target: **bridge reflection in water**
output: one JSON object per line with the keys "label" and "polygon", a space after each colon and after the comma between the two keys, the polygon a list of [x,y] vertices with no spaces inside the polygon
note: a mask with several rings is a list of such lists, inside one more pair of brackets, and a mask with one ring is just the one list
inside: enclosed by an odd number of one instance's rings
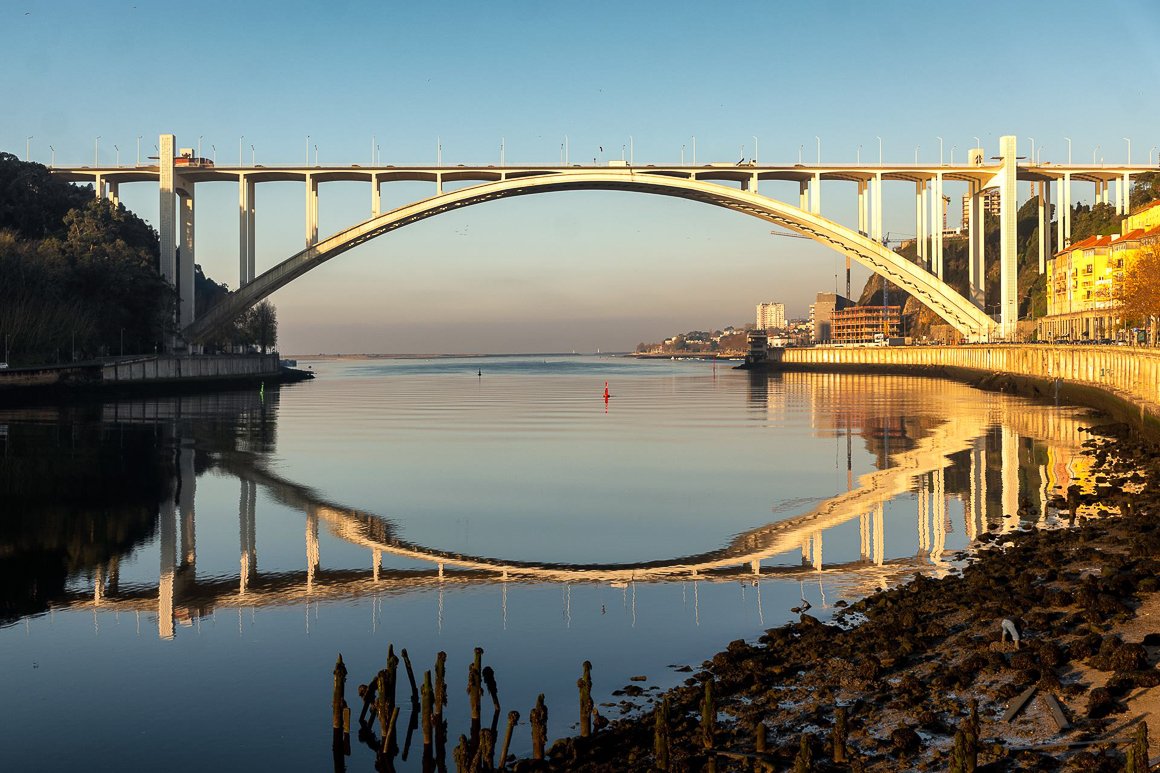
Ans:
{"label": "bridge reflection in water", "polygon": [[[628,588],[644,582],[694,582],[709,581],[741,581],[759,586],[758,578],[825,578],[852,596],[860,595],[920,571],[939,575],[954,569],[945,544],[954,527],[951,504],[961,507],[963,532],[970,540],[991,527],[1004,532],[1049,522],[1047,501],[1052,491],[1085,479],[1089,461],[1076,453],[1082,441],[1080,412],[979,392],[947,389],[945,381],[906,378],[907,390],[919,390],[933,408],[916,417],[899,416],[890,403],[866,396],[901,377],[788,374],[750,377],[748,403],[753,420],[773,420],[786,403],[784,392],[809,392],[815,433],[834,436],[840,457],[845,442],[846,490],[799,513],[738,534],[724,546],[697,554],[632,564],[548,564],[445,551],[406,540],[392,519],[327,500],[305,485],[281,477],[265,467],[263,449],[272,447],[272,423],[257,422],[226,450],[212,450],[212,470],[238,478],[239,563],[237,577],[200,578],[197,571],[195,446],[206,438],[195,438],[191,428],[221,415],[222,407],[212,395],[165,402],[118,403],[105,406],[105,422],[156,423],[175,440],[177,492],[161,503],[159,517],[160,562],[157,586],[120,587],[115,559],[95,570],[92,593],[73,592],[53,605],[58,608],[157,612],[159,636],[172,639],[177,624],[222,608],[248,608],[401,593],[469,584],[499,584],[506,604],[507,583],[601,583]],[[300,571],[259,572],[256,520],[258,491],[304,516],[304,561]],[[886,505],[914,494],[914,526],[918,551],[903,557],[887,558]],[[364,569],[325,569],[318,536],[323,524],[336,537],[368,550],[369,566]],[[823,552],[825,532],[857,519],[859,530],[859,559],[826,564]],[[851,460],[855,432],[877,458],[877,469],[855,477]],[[384,568],[384,554],[429,564],[422,569]]]}

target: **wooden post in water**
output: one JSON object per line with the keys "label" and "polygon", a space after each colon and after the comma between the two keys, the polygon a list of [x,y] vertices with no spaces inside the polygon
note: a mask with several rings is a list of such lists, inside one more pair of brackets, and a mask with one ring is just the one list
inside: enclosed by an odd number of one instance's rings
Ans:
{"label": "wooden post in water", "polygon": [[406,648],[402,648],[401,654],[406,670],[411,689],[412,701],[413,704],[418,704],[420,700],[419,692],[411,663]]}
{"label": "wooden post in water", "polygon": [[342,658],[341,653],[339,653],[333,673],[334,675],[334,690],[332,702],[333,724],[333,728],[338,731],[342,726],[342,718],[345,701],[344,695],[347,670]]}
{"label": "wooden post in water", "polygon": [[498,768],[502,770],[506,765],[507,756],[514,728],[518,722],[520,717],[519,712],[513,710],[508,713],[508,719],[498,764]]}
{"label": "wooden post in water", "polygon": [[[482,690],[481,674],[479,664],[479,657],[477,653],[476,660],[469,665],[467,692],[469,696],[470,709],[472,722],[478,722],[481,716],[480,709]],[[476,653],[481,652],[477,647]]]}
{"label": "wooden post in water", "polygon": [[701,737],[703,748],[707,750],[713,749],[714,745],[716,714],[716,707],[713,686],[713,676],[704,682],[704,695],[701,704],[702,721],[701,726]]}
{"label": "wooden post in water", "polygon": [[582,663],[583,675],[577,682],[579,691],[580,713],[580,737],[587,737],[591,734],[592,716],[594,705],[591,695],[592,684],[591,671],[592,664],[587,660]]}
{"label": "wooden post in water", "polygon": [[388,691],[386,697],[388,704],[393,708],[396,704],[397,668],[399,661],[393,650],[393,644],[389,644],[388,648],[387,667],[386,669],[387,677],[386,687]]}
{"label": "wooden post in water", "polygon": [[380,733],[385,737],[387,733],[390,719],[390,706],[387,700],[387,692],[386,683],[389,678],[385,669],[380,671],[376,677],[375,704],[376,713],[379,720],[380,728]]}
{"label": "wooden post in water", "polygon": [[432,743],[433,711],[434,698],[431,680],[431,671],[425,671],[424,678],[421,694],[421,715],[423,739],[424,747],[430,747]]}
{"label": "wooden post in water", "polygon": [[793,773],[811,773],[814,769],[813,765],[811,741],[811,735],[807,733],[803,733],[800,737],[800,741],[799,752],[794,762]]}
{"label": "wooden post in water", "polygon": [[547,727],[548,713],[545,703],[544,694],[540,693],[538,697],[535,706],[531,711],[529,716],[533,745],[533,760],[543,760],[547,738]]}
{"label": "wooden post in water", "polygon": [[446,668],[446,652],[441,651],[437,653],[435,668],[434,705],[434,716],[441,719],[443,714],[443,707],[447,705],[445,672]]}
{"label": "wooden post in water", "polygon": [[392,707],[391,713],[387,729],[383,738],[381,750],[384,755],[392,755],[391,749],[394,738],[396,724],[400,710],[397,705]]}
{"label": "wooden post in water", "polygon": [[669,721],[670,699],[666,695],[655,711],[654,722],[654,766],[661,771],[668,771],[669,767],[670,745],[670,730]]}
{"label": "wooden post in water", "polygon": [[469,756],[469,743],[467,737],[461,734],[458,745],[453,749],[453,757],[458,773],[467,773],[470,761]]}

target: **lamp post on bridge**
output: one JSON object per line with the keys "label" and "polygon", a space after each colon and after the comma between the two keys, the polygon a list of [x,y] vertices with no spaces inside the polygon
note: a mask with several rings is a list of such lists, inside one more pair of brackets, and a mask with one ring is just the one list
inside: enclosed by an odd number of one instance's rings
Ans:
{"label": "lamp post on bridge", "polygon": [[318,145],[314,143],[314,166],[317,167],[319,166],[319,160]]}
{"label": "lamp post on bridge", "polygon": [[115,156],[116,160],[115,164],[118,168],[120,166],[119,157],[119,146],[115,144],[114,146],[115,152]]}
{"label": "lamp post on bridge", "polygon": [[198,139],[197,150],[197,156],[200,161],[202,154],[202,144],[203,136],[199,135]]}
{"label": "lamp post on bridge", "polygon": [[1151,147],[1149,151],[1148,160],[1149,167],[1152,163],[1152,155],[1157,149],[1156,145]]}
{"label": "lamp post on bridge", "polygon": [[28,162],[30,159],[30,143],[34,136],[30,135],[26,137],[26,147],[25,162]]}
{"label": "lamp post on bridge", "polygon": [[815,135],[815,139],[817,144],[817,162],[819,166],[821,163],[821,144],[820,137],[816,136]]}
{"label": "lamp post on bridge", "polygon": [[1094,166],[1096,163],[1097,152],[1101,149],[1101,145],[1097,144],[1093,149],[1092,158],[1092,165]]}
{"label": "lamp post on bridge", "polygon": [[877,136],[876,138],[878,142],[879,152],[879,165],[882,166],[883,164],[883,141],[881,136]]}
{"label": "lamp post on bridge", "polygon": [[629,135],[629,165],[632,166],[634,157],[634,139],[632,135]]}
{"label": "lamp post on bridge", "polygon": [[856,164],[860,166],[860,157],[862,146],[860,143],[857,147],[856,154]]}
{"label": "lamp post on bridge", "polygon": [[1068,164],[1070,165],[1072,162],[1072,140],[1068,137],[1064,137],[1068,145]]}
{"label": "lamp post on bridge", "polygon": [[974,136],[976,137],[973,137],[975,141],[975,149],[977,149],[981,150],[981,142],[979,136]]}
{"label": "lamp post on bridge", "polygon": [[939,137],[937,137],[939,144],[940,153],[939,154],[939,165],[942,166],[943,164],[943,139],[940,135]]}
{"label": "lamp post on bridge", "polygon": [[55,167],[55,149],[53,145],[49,145],[50,153],[51,154],[50,167]]}
{"label": "lamp post on bridge", "polygon": [[99,166],[99,141],[102,137],[99,135],[95,137],[94,144],[94,167]]}
{"label": "lamp post on bridge", "polygon": [[239,148],[238,165],[240,168],[243,164],[243,152],[244,134],[239,139]]}
{"label": "lamp post on bridge", "polygon": [[692,165],[695,166],[696,164],[696,137],[692,135]]}
{"label": "lamp post on bridge", "polygon": [[441,137],[437,137],[437,161],[436,166],[438,167],[442,165],[441,160]]}
{"label": "lamp post on bridge", "polygon": [[306,135],[305,140],[305,146],[304,165],[309,166],[310,150],[310,135]]}
{"label": "lamp post on bridge", "polygon": [[754,143],[754,151],[752,160],[755,166],[758,161],[758,137],[753,135]]}
{"label": "lamp post on bridge", "polygon": [[1121,139],[1124,139],[1127,144],[1127,164],[1130,165],[1131,163],[1131,142],[1130,138],[1125,137]]}
{"label": "lamp post on bridge", "polygon": [[211,148],[212,158],[214,164],[216,167],[216,146],[213,144],[211,144]]}
{"label": "lamp post on bridge", "polygon": [[686,145],[682,144],[681,149],[681,167],[685,166],[685,146]]}
{"label": "lamp post on bridge", "polygon": [[142,136],[138,134],[137,138],[136,151],[136,166],[140,166],[141,162],[140,149]]}
{"label": "lamp post on bridge", "polygon": [[250,145],[251,151],[251,166],[256,166],[256,153],[255,148],[253,144]]}
{"label": "lamp post on bridge", "polygon": [[1034,138],[1029,137],[1030,144],[1030,148],[1029,161],[1034,162],[1036,157],[1035,144]]}

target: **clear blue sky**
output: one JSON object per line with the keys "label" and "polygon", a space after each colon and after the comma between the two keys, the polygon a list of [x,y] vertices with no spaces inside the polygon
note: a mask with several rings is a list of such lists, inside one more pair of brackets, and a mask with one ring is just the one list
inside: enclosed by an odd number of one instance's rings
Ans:
{"label": "clear blue sky", "polygon": [[[148,156],[161,132],[236,164],[240,136],[259,164],[297,163],[317,143],[320,163],[369,163],[374,136],[384,164],[433,163],[440,136],[444,163],[497,163],[502,136],[508,163],[557,161],[566,134],[573,162],[618,158],[632,136],[637,163],[677,162],[696,136],[698,163],[751,156],[756,135],[761,161],[796,161],[799,152],[829,161],[876,158],[881,135],[887,160],[937,159],[939,135],[958,161],[977,135],[993,153],[999,134],[1016,133],[1025,152],[1033,137],[1045,160],[1066,161],[1065,135],[1073,139],[1073,158],[1123,160],[1130,136],[1135,161],[1159,144],[1160,5],[1153,2],[796,2],[633,3],[453,2],[53,2],[6,0],[0,8],[5,45],[0,54],[0,148],[23,157],[29,135],[32,159],[46,163],[54,146],[58,163],[91,163],[98,134],[101,163],[134,162],[138,135]],[[357,248],[276,293],[283,352],[550,351],[624,349],[671,333],[748,322],[758,301],[782,300],[791,315],[803,315],[815,292],[832,289],[842,258],[807,241],[771,237],[767,223],[702,205],[639,194],[567,193],[486,204],[409,227]],[[220,184],[198,187],[198,260],[211,276],[237,286],[237,185]],[[303,246],[303,185],[264,184],[258,188],[258,271],[264,271]],[[321,187],[321,231],[324,235],[369,216],[369,186],[334,182]],[[913,235],[913,198],[904,184],[887,186],[886,230]],[[854,186],[831,182],[823,190],[823,214],[849,224],[856,220]],[[126,205],[156,222],[156,187],[144,184],[122,187]],[[385,208],[426,195],[429,185],[387,184]],[[761,192],[789,198],[797,193],[771,184]]]}

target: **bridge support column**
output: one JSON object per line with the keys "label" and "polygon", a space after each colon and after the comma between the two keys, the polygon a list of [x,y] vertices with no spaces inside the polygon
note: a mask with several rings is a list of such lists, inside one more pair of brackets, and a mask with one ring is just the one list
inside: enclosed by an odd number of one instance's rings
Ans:
{"label": "bridge support column", "polygon": [[96,174],[94,177],[94,181],[93,185],[94,189],[94,197],[99,200],[105,198],[105,181],[102,175]]}
{"label": "bridge support column", "polygon": [[944,278],[944,220],[943,177],[941,172],[936,175],[932,214],[933,222],[934,255],[936,266],[936,274],[940,280]]}
{"label": "bridge support column", "polygon": [[253,181],[244,174],[239,173],[239,286],[244,286],[254,279],[255,271],[255,186]]}
{"label": "bridge support column", "polygon": [[320,565],[319,545],[318,541],[319,527],[318,515],[313,510],[307,514],[305,536],[307,567],[307,592],[312,593],[314,577]]}
{"label": "bridge support column", "polygon": [[884,504],[878,503],[875,508],[873,516],[873,560],[875,565],[882,566],[884,563]]}
{"label": "bridge support column", "polygon": [[1046,261],[1054,255],[1051,230],[1052,202],[1050,181],[1045,181],[1041,186],[1040,217],[1039,223],[1040,239],[1040,275],[1046,272]]}
{"label": "bridge support column", "polygon": [[814,172],[812,185],[813,189],[810,211],[814,214],[821,214],[821,179],[820,172]]}
{"label": "bridge support column", "polygon": [[806,211],[810,211],[810,184],[808,180],[803,180],[799,182],[799,208]]}
{"label": "bridge support column", "polygon": [[917,528],[918,546],[920,553],[929,551],[930,547],[929,525],[930,521],[930,487],[927,473],[918,477],[918,485],[916,494],[917,506]]}
{"label": "bridge support column", "polygon": [[307,172],[306,179],[305,230],[306,247],[308,247],[316,243],[318,239],[318,183],[316,178],[311,174]]}
{"label": "bridge support column", "polygon": [[1126,215],[1130,214],[1130,206],[1131,176],[1129,172],[1125,172],[1121,179],[1120,185],[1123,189],[1122,202],[1122,210],[1121,214]]}
{"label": "bridge support column", "polygon": [[372,204],[371,209],[372,213],[372,217],[378,217],[381,213],[381,188],[378,174],[372,174]]}
{"label": "bridge support column", "polygon": [[880,244],[882,243],[883,234],[882,227],[883,223],[882,210],[882,174],[877,172],[875,181],[873,199],[873,205],[874,231],[873,236],[874,240]]}
{"label": "bridge support column", "polygon": [[108,184],[108,197],[115,208],[120,204],[119,193],[119,183],[110,181]]}
{"label": "bridge support column", "polygon": [[184,328],[193,323],[196,314],[195,303],[195,210],[194,187],[192,183],[186,183],[178,192],[180,247],[177,253],[177,261],[178,319],[180,328]]}
{"label": "bridge support column", "polygon": [[858,233],[864,236],[867,235],[867,197],[866,195],[867,181],[863,180],[858,180],[857,185]]}
{"label": "bridge support column", "polygon": [[1000,151],[1003,167],[1000,177],[1000,320],[1002,335],[1006,340],[1013,340],[1017,329],[1018,315],[1017,218],[1017,138],[1011,134],[1000,137]]}
{"label": "bridge support column", "polygon": [[925,268],[927,268],[925,243],[926,243],[924,211],[925,191],[925,183],[920,180],[915,182],[916,188],[915,192],[916,196],[916,253],[919,263]]}
{"label": "bridge support column", "polygon": [[869,559],[871,551],[870,540],[870,530],[871,526],[869,513],[862,513],[859,517],[860,553],[861,560],[865,561]]}
{"label": "bridge support column", "polygon": [[160,265],[162,278],[171,285],[176,285],[177,224],[175,220],[176,202],[174,153],[175,135],[165,134],[159,137],[159,186],[160,190],[159,213]]}
{"label": "bridge support column", "polygon": [[932,522],[932,539],[930,555],[932,562],[940,563],[945,548],[947,528],[947,504],[945,482],[945,471],[942,467],[933,471]]}

